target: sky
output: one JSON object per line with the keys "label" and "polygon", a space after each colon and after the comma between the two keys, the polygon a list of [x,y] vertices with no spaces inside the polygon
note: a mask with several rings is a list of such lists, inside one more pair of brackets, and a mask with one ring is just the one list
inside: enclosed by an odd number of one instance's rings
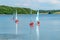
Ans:
{"label": "sky", "polygon": [[60,7],[60,0],[0,0],[0,5],[12,6],[17,7],[24,7],[33,9],[37,9],[40,10],[38,9],[45,10],[57,10],[58,9],[59,11]]}

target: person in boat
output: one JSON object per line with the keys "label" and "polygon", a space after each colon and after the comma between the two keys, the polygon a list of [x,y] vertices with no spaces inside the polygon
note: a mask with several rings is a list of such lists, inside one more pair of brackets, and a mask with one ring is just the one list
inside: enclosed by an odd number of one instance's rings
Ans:
{"label": "person in boat", "polygon": [[37,25],[40,26],[40,22],[38,21],[37,20]]}
{"label": "person in boat", "polygon": [[20,21],[17,19],[16,18],[15,23],[18,23]]}
{"label": "person in boat", "polygon": [[29,24],[32,29],[34,26],[34,22],[30,22],[30,24]]}

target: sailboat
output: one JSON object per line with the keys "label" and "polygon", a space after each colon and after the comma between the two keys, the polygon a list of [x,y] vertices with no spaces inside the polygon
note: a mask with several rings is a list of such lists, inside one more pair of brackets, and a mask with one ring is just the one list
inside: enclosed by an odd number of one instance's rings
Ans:
{"label": "sailboat", "polygon": [[[32,20],[32,16],[31,18],[31,22],[29,24],[32,29],[34,26],[34,22]],[[32,11],[31,9],[31,13],[32,15]]]}
{"label": "sailboat", "polygon": [[39,12],[38,10],[36,18],[36,22],[37,26],[40,26],[39,16]]}
{"label": "sailboat", "polygon": [[18,32],[17,28],[18,30],[18,25],[19,21],[17,17],[17,9],[16,11],[16,16],[15,20],[16,26],[16,34],[18,33],[17,30]]}
{"label": "sailboat", "polygon": [[39,40],[39,29],[40,25],[39,16],[39,11],[37,12],[36,21],[36,28],[37,40]]}

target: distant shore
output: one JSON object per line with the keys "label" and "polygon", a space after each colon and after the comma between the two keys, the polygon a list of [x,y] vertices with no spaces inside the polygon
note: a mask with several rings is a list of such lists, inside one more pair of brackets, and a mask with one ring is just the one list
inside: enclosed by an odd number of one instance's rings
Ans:
{"label": "distant shore", "polygon": [[[1,15],[10,14],[15,14],[17,9],[17,13],[20,14],[32,14],[30,13],[35,14],[37,13],[37,10],[35,10],[28,8],[16,7],[7,6],[3,5],[0,5],[0,15],[3,14]],[[42,14],[60,14],[60,10],[39,10],[39,13]]]}

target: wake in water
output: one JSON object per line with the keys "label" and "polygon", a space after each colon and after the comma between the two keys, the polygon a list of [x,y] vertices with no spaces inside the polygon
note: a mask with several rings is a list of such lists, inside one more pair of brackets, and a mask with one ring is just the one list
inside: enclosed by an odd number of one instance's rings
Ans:
{"label": "wake in water", "polygon": [[13,15],[13,21],[15,21],[16,27],[16,36],[18,32],[18,25],[19,21],[17,15],[17,9],[14,17]]}
{"label": "wake in water", "polygon": [[37,25],[36,28],[37,40],[39,40],[39,29]]}

